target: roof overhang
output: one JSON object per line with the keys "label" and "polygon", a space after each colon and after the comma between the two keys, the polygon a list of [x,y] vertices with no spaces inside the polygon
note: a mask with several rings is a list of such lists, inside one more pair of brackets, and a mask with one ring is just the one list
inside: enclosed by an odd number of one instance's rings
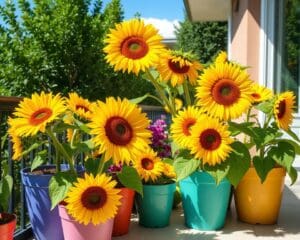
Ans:
{"label": "roof overhang", "polygon": [[231,0],[184,0],[184,4],[186,9],[186,11],[190,20],[195,22],[198,21],[226,21],[229,19],[231,12]]}

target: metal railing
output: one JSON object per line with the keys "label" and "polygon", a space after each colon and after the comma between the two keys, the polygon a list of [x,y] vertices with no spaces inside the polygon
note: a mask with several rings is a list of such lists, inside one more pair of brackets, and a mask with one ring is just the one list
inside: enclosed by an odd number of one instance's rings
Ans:
{"label": "metal railing", "polygon": [[[12,195],[10,202],[9,208],[9,212],[17,214],[17,227],[15,233],[14,240],[23,240],[28,239],[32,236],[32,232],[27,211],[23,186],[21,182],[20,170],[30,165],[31,160],[33,160],[33,154],[27,159],[23,159],[17,162],[12,160],[12,145],[8,138],[8,140],[2,148],[0,144],[0,161],[8,161],[9,165],[9,171],[14,180],[13,190]],[[7,132],[7,120],[10,115],[18,104],[22,98],[16,97],[8,97],[0,96],[0,133],[1,139],[6,136]],[[147,113],[148,119],[155,120],[161,117],[162,114],[168,116],[162,107],[154,106],[141,105],[143,112]],[[170,123],[170,119],[171,118],[167,117],[167,123]],[[48,152],[51,153],[51,150]]]}

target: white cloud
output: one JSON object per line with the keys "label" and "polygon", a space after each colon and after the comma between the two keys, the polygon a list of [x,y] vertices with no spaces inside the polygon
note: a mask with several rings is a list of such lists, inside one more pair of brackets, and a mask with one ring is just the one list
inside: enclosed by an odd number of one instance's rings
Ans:
{"label": "white cloud", "polygon": [[144,22],[147,24],[151,24],[155,26],[159,31],[159,35],[160,34],[166,39],[173,39],[177,38],[175,36],[174,30],[175,32],[175,26],[179,26],[179,20],[175,20],[171,21],[166,19],[148,18],[143,18]]}

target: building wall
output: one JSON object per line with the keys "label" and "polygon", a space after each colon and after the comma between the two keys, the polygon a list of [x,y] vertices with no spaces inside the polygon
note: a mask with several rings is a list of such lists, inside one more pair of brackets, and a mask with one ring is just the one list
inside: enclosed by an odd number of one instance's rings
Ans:
{"label": "building wall", "polygon": [[259,74],[259,68],[260,26],[260,4],[261,0],[234,0],[232,6],[232,18],[231,47],[230,45],[231,53],[231,60],[236,61],[240,63],[245,66],[249,66],[248,71],[250,75],[253,80],[258,82]]}

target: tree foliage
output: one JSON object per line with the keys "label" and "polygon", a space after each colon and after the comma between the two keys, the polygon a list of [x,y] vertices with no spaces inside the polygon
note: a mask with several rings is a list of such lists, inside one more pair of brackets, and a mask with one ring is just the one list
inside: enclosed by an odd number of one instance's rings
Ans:
{"label": "tree foliage", "polygon": [[[113,0],[103,9],[101,0],[36,0],[32,1],[26,0],[20,0],[16,3],[6,0],[5,5],[0,7],[0,63],[0,85],[7,95],[26,96],[36,91],[47,91],[60,92],[64,95],[71,91],[75,91],[91,100],[104,98],[109,95],[125,97],[131,97],[132,92],[142,95],[149,90],[147,83],[138,80],[135,76],[113,72],[112,68],[105,62],[103,50],[103,40],[108,29],[123,20],[123,11],[119,0]],[[128,92],[128,86],[137,88]]]}
{"label": "tree foliage", "polygon": [[206,63],[212,60],[212,59],[218,52],[222,50],[226,51],[227,45],[227,22],[191,22],[186,18],[176,29],[175,33],[177,38],[176,48],[182,49],[185,51],[191,51],[197,55],[202,63]]}

